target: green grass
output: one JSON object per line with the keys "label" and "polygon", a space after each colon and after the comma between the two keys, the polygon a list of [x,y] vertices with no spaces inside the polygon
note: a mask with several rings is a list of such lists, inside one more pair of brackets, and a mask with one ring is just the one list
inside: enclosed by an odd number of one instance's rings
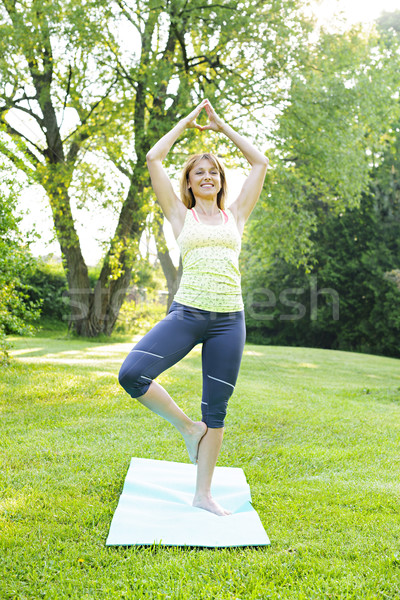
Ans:
{"label": "green grass", "polygon": [[[116,373],[132,343],[106,343],[38,337],[13,339],[15,359],[0,375],[1,438],[2,462],[0,599],[8,599],[170,599],[189,600],[322,599],[392,599],[400,597],[400,449],[400,360],[318,349],[246,346],[236,390],[230,401],[224,442],[218,465],[242,467],[251,488],[253,503],[270,538],[272,546],[259,548],[201,549],[160,547],[105,547],[105,542],[131,456],[188,462],[187,454],[176,430],[129,397],[118,385]],[[200,418],[201,363],[199,345],[179,364],[157,378],[192,418]]]}

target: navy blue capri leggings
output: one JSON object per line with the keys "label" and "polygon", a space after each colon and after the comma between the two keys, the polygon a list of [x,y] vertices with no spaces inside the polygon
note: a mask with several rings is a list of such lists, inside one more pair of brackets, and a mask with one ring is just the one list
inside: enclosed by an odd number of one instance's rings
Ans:
{"label": "navy blue capri leggings", "polygon": [[184,305],[173,300],[167,315],[157,324],[136,344],[123,363],[119,373],[119,382],[132,398],[136,398],[145,394],[153,379],[182,359],[195,345],[202,343],[202,360],[203,382],[201,407],[202,411],[202,420],[211,428],[223,428],[228,401],[234,390],[240,366],[246,335],[244,311],[225,312],[212,312]]}

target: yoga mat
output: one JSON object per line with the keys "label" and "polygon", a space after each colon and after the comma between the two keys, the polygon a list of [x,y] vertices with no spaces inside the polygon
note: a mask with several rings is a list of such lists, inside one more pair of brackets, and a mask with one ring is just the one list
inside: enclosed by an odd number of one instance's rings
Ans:
{"label": "yoga mat", "polygon": [[212,485],[212,494],[216,501],[234,514],[221,517],[202,509],[192,507],[197,467],[191,464],[133,457],[131,460],[120,499],[112,520],[106,545],[149,545],[217,547],[238,546],[262,546],[271,544],[256,511],[251,506],[250,490],[242,468],[215,467]]}

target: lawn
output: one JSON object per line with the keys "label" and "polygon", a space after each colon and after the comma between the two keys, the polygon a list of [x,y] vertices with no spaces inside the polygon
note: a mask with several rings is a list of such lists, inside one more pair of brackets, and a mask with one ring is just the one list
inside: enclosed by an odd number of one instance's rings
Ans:
{"label": "lawn", "polygon": [[[242,467],[250,485],[253,503],[270,538],[271,546],[259,548],[204,549],[160,547],[104,547],[131,456],[189,462],[178,433],[167,423],[130,398],[118,385],[117,372],[132,343],[111,343],[37,337],[14,339],[14,361],[0,373],[1,421],[1,548],[0,599],[72,598],[81,600],[152,599],[196,600],[333,599],[389,599],[400,598],[400,360],[336,351],[301,348],[268,347],[246,344],[237,386],[229,405],[224,442],[218,465]],[[192,418],[200,419],[201,362],[199,345],[179,364],[157,378]]]}

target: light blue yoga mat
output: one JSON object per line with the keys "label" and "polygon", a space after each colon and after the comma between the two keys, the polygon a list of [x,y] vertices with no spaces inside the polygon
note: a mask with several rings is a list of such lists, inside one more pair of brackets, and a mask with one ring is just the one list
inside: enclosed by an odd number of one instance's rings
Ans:
{"label": "light blue yoga mat", "polygon": [[140,458],[132,458],[119,502],[113,517],[106,545],[149,545],[223,547],[232,546],[256,546],[269,545],[270,542],[257,513],[251,505],[250,489],[242,469],[227,467],[216,467],[213,478],[212,493],[215,500],[228,510],[232,511],[232,515],[222,517],[192,506],[196,477],[196,465]]}

